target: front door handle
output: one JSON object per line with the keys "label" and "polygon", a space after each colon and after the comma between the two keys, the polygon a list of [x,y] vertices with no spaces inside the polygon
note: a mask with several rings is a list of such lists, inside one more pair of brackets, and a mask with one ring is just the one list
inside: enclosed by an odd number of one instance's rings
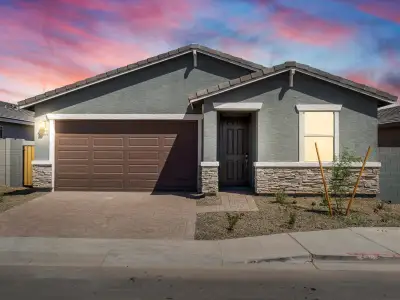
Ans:
{"label": "front door handle", "polygon": [[245,166],[247,169],[248,165],[248,154],[245,154]]}

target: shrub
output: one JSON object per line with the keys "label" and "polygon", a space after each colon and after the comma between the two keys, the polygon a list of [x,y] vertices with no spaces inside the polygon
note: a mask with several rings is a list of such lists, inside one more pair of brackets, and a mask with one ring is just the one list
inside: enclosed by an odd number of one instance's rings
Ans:
{"label": "shrub", "polygon": [[228,213],[227,211],[226,215],[228,223],[227,231],[233,231],[235,226],[236,226],[237,222],[244,216],[244,213]]}
{"label": "shrub", "polygon": [[288,223],[289,227],[289,228],[293,228],[295,224],[297,219],[297,215],[296,212],[290,212],[289,217]]}
{"label": "shrub", "polygon": [[384,202],[382,201],[377,201],[376,208],[376,209],[381,210],[385,209],[384,208]]}
{"label": "shrub", "polygon": [[280,204],[285,204],[286,202],[287,195],[286,194],[284,189],[280,189],[277,193],[276,191],[275,198],[276,202]]}
{"label": "shrub", "polygon": [[352,163],[361,161],[361,158],[356,156],[346,148],[342,152],[340,156],[335,158],[333,162],[332,173],[329,182],[329,186],[331,197],[334,201],[335,207],[335,212],[343,214],[344,210],[344,205],[346,198],[351,193],[355,183],[354,177],[352,176],[351,167]]}

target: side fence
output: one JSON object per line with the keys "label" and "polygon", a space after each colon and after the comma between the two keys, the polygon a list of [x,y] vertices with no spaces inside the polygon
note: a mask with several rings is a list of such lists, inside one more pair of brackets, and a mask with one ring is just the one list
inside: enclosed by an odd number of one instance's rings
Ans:
{"label": "side fence", "polygon": [[32,184],[32,169],[31,162],[34,157],[34,142],[20,139],[8,139],[0,139],[0,186],[20,187],[26,185],[28,186]]}

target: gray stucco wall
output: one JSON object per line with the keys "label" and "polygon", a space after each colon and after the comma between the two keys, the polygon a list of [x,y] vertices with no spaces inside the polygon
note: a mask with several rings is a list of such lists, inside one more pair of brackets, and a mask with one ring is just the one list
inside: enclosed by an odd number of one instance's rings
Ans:
{"label": "gray stucco wall", "polygon": [[[370,145],[373,150],[368,161],[377,161],[377,134],[378,130],[377,113],[377,101],[366,96],[302,74],[296,73],[294,77],[294,87],[290,89],[288,72],[269,79],[262,80],[244,87],[214,96],[205,100],[204,105],[205,120],[213,113],[212,102],[264,102],[263,106],[258,115],[258,139],[257,160],[267,162],[289,162],[298,161],[299,125],[299,115],[295,108],[295,104],[343,104],[339,119],[340,148],[347,147],[355,151],[357,155],[364,156]],[[217,131],[207,127],[215,126],[213,122],[208,123],[204,122],[205,132],[216,133],[206,137],[206,145],[212,150],[217,143]],[[212,153],[207,156],[203,159],[211,161],[215,158]]]}
{"label": "gray stucco wall", "polygon": [[[198,53],[198,63],[197,68],[193,68],[193,54],[188,54],[181,57],[173,59],[103,82],[40,104],[35,106],[35,114],[38,119],[48,113],[81,114],[89,113],[98,114],[156,114],[160,113],[164,114],[201,113],[201,107],[192,110],[188,103],[188,95],[202,89],[252,72],[241,67],[218,60]],[[36,160],[48,160],[48,137],[41,139],[36,139]]]}
{"label": "gray stucco wall", "polygon": [[379,158],[382,165],[380,175],[380,199],[388,201],[392,201],[392,203],[400,203],[400,123],[391,123],[393,124],[380,125],[378,133],[379,137]]}
{"label": "gray stucco wall", "polygon": [[2,138],[6,138],[23,139],[31,141],[35,140],[34,139],[34,126],[32,125],[25,125],[16,123],[12,123],[0,121],[0,125],[2,128],[3,134]]}
{"label": "gray stucco wall", "polygon": [[0,185],[6,186],[19,187],[23,185],[23,150],[24,140],[18,139],[0,139]]}

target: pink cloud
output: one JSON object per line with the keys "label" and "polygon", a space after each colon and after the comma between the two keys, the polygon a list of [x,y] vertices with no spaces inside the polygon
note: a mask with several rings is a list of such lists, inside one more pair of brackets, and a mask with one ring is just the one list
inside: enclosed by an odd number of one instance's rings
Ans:
{"label": "pink cloud", "polygon": [[[54,1],[46,0],[30,1],[16,0],[17,7],[1,6],[0,30],[0,39],[2,43],[0,50],[0,73],[6,82],[18,82],[18,89],[2,91],[3,97],[15,98],[29,96],[20,94],[18,90],[26,90],[39,93],[77,81],[111,69],[132,63],[163,51],[153,45],[160,45],[158,39],[168,40],[174,29],[181,27],[183,22],[189,21],[193,16],[197,4],[184,0],[172,0],[167,2],[162,0],[115,1],[97,0],[66,0]],[[96,13],[101,13],[101,17],[96,17]]]}
{"label": "pink cloud", "polygon": [[[384,75],[376,81],[373,77],[377,70],[363,70],[361,71],[349,72],[345,74],[345,77],[355,82],[370,86],[392,94],[400,97],[400,85],[393,82],[391,78],[397,78],[400,84],[400,74],[396,74],[398,75],[388,73]],[[400,102],[400,98],[398,101]]]}
{"label": "pink cloud", "polygon": [[20,98],[27,97],[27,94],[22,92],[17,91],[3,88],[0,88],[0,95],[3,95],[3,97],[8,97],[6,98],[13,97],[18,97]]}
{"label": "pink cloud", "polygon": [[253,42],[249,42],[237,40],[232,38],[220,38],[217,44],[217,48],[225,52],[235,56],[254,61],[270,61],[273,57],[273,55],[267,51],[268,50],[263,49]]}
{"label": "pink cloud", "polygon": [[357,5],[357,8],[362,11],[375,16],[400,24],[400,3],[396,3],[396,5],[394,2],[390,3],[389,2],[379,1],[380,2],[373,3],[361,4]]}
{"label": "pink cloud", "polygon": [[320,46],[334,46],[342,43],[350,39],[354,34],[354,29],[314,16],[302,11],[282,7],[278,9],[267,23],[272,25],[275,29],[277,38],[284,38],[292,41],[299,42],[304,44]]}

